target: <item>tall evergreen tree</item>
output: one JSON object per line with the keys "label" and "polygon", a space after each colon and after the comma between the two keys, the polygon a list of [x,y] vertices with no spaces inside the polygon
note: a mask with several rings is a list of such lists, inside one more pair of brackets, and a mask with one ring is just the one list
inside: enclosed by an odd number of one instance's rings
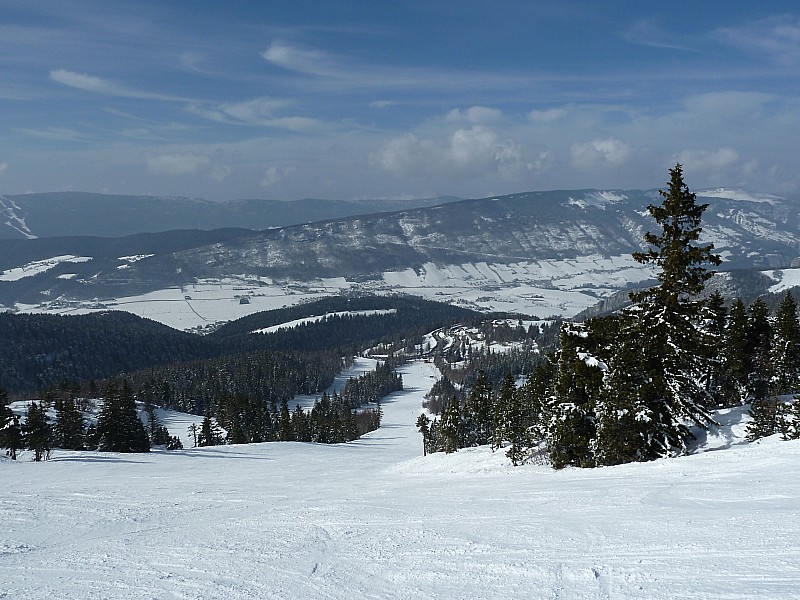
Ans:
{"label": "tall evergreen tree", "polygon": [[55,441],[57,446],[64,449],[76,450],[80,450],[84,448],[85,434],[85,426],[82,413],[78,408],[73,396],[56,401],[56,421],[54,427]]}
{"label": "tall evergreen tree", "polygon": [[207,410],[205,414],[198,433],[197,440],[197,445],[201,447],[214,446],[222,444],[222,433],[211,415],[210,411]]}
{"label": "tall evergreen tree", "polygon": [[25,444],[27,448],[34,451],[34,459],[36,462],[48,459],[52,448],[52,429],[48,420],[44,407],[40,403],[32,402],[28,408],[26,419],[23,429]]}
{"label": "tall evergreen tree", "polygon": [[[649,205],[647,209],[662,229],[659,234],[648,233],[643,237],[651,249],[633,254],[634,259],[643,264],[654,264],[658,269],[659,286],[629,295],[635,304],[631,312],[640,323],[639,334],[649,336],[649,356],[644,356],[643,375],[656,385],[647,405],[660,430],[659,439],[647,452],[662,455],[684,450],[686,441],[691,435],[685,421],[704,427],[713,422],[707,407],[713,402],[705,380],[709,371],[708,360],[710,340],[700,324],[708,317],[703,300],[698,297],[712,273],[705,265],[717,265],[721,262],[718,255],[713,254],[713,244],[697,245],[702,229],[700,220],[708,204],[699,204],[684,182],[682,168],[679,163],[670,172],[671,177],[667,191],[659,191],[663,199],[662,205]],[[670,444],[669,448],[658,448],[662,444]]]}
{"label": "tall evergreen tree", "polygon": [[295,437],[294,432],[292,427],[291,416],[288,405],[288,400],[284,398],[281,403],[279,423],[278,437],[279,441],[294,441]]}
{"label": "tall evergreen tree", "polygon": [[750,305],[747,331],[748,351],[750,359],[747,388],[748,398],[751,402],[759,401],[773,394],[773,372],[771,358],[772,327],[769,317],[769,308],[763,299],[759,298]]}
{"label": "tall evergreen tree", "polygon": [[787,291],[780,303],[775,316],[771,354],[771,362],[773,369],[773,378],[776,394],[786,394],[796,391],[800,377],[800,322],[798,324],[797,305],[790,291]]}
{"label": "tall evergreen tree", "polygon": [[24,438],[23,429],[18,415],[12,415],[11,419],[6,424],[0,432],[0,437],[2,437],[2,442],[0,442],[0,446],[7,448],[7,454],[12,460],[16,460],[18,451],[24,447]]}
{"label": "tall evergreen tree", "polygon": [[748,376],[750,372],[751,358],[749,349],[748,332],[749,325],[746,307],[741,299],[735,299],[731,305],[722,350],[722,380],[720,386],[724,402],[729,406],[740,405],[746,401],[747,395]]}
{"label": "tall evergreen tree", "polygon": [[439,443],[442,451],[449,453],[455,452],[464,445],[464,425],[460,405],[458,398],[454,396],[443,412],[440,423],[439,430]]}
{"label": "tall evergreen tree", "polygon": [[551,462],[556,469],[570,465],[590,467],[595,465],[591,448],[596,432],[595,410],[603,374],[593,354],[587,346],[595,342],[589,332],[591,328],[581,324],[563,324],[561,332],[561,347],[558,353],[556,378],[548,412],[547,443]]}
{"label": "tall evergreen tree", "polygon": [[510,444],[506,454],[514,466],[521,464],[526,450],[530,445],[530,439],[528,433],[528,420],[523,407],[521,391],[517,389],[513,375],[509,373],[504,380],[499,393],[495,409],[495,435],[493,443],[493,448],[499,448],[504,441]]}
{"label": "tall evergreen tree", "polygon": [[754,399],[749,412],[751,420],[746,429],[746,437],[751,442],[774,434],[780,431],[781,427],[781,405],[777,398],[773,396]]}
{"label": "tall evergreen tree", "polygon": [[416,425],[423,438],[423,456],[427,455],[430,444],[430,420],[424,412],[417,418]]}
{"label": "tall evergreen tree", "polygon": [[494,406],[494,399],[492,387],[484,371],[480,371],[469,393],[464,409],[464,416],[467,438],[464,443],[469,446],[478,445],[484,445],[490,443],[492,437]]}
{"label": "tall evergreen tree", "polygon": [[728,312],[725,303],[725,299],[719,291],[715,291],[708,297],[705,309],[706,315],[702,327],[708,337],[707,352],[706,358],[708,362],[708,372],[705,378],[708,391],[713,398],[715,406],[724,406],[726,402],[723,393],[723,388],[726,378],[723,351],[726,338]]}
{"label": "tall evergreen tree", "polygon": [[656,367],[653,363],[653,353],[650,343],[655,339],[651,331],[649,335],[641,335],[643,323],[631,314],[624,312],[621,317],[608,321],[608,325],[615,325],[613,352],[609,352],[602,387],[596,409],[596,435],[591,446],[597,465],[611,465],[650,459],[659,455],[671,443],[664,439],[661,423],[653,409],[658,398],[657,390],[660,379],[653,380],[652,372]]}
{"label": "tall evergreen tree", "polygon": [[[10,430],[14,422],[14,414],[8,405],[9,401],[8,395],[4,388],[0,388],[0,447],[9,448],[9,455],[11,455],[9,442]],[[14,458],[16,458],[16,452],[14,452]]]}
{"label": "tall evergreen tree", "polygon": [[103,406],[98,417],[97,430],[100,451],[121,452],[148,452],[150,448],[150,442],[143,423],[139,417],[135,401],[128,381],[124,379],[121,387],[112,382],[108,385]]}
{"label": "tall evergreen tree", "polygon": [[22,427],[21,428],[19,417],[15,415],[9,406],[9,398],[5,388],[0,388],[0,448],[6,448],[6,454],[13,460],[17,460],[17,452],[22,448],[24,443]]}

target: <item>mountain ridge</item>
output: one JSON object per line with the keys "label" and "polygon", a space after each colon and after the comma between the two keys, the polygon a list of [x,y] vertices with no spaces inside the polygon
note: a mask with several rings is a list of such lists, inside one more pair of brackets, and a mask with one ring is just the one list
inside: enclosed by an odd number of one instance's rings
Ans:
{"label": "mountain ridge", "polygon": [[117,195],[83,192],[47,192],[15,195],[0,195],[0,239],[30,239],[44,237],[82,236],[119,237],[136,234],[191,229],[209,230],[221,228],[246,228],[256,230],[288,226],[294,224],[402,209],[411,206],[429,206],[451,201],[455,198],[333,200],[309,198],[292,201],[265,199],[241,199],[218,201],[186,197],[165,197],[145,195]]}
{"label": "mountain ridge", "polygon": [[[66,305],[83,308],[93,300],[135,296],[159,290],[176,289],[175,300],[188,296],[188,286],[225,284],[235,291],[229,299],[281,293],[287,297],[301,290],[318,290],[322,294],[405,292],[491,310],[516,310],[542,316],[553,314],[571,315],[616,292],[644,284],[653,277],[650,269],[633,261],[630,253],[644,249],[643,234],[656,226],[646,207],[661,201],[657,190],[606,190],[586,189],[531,192],[449,202],[441,205],[325,220],[260,231],[230,230],[227,234],[174,232],[135,238],[137,245],[98,240],[95,254],[87,242],[71,251],[69,238],[56,243],[39,239],[0,242],[0,297],[0,303],[13,307],[19,303],[47,308]],[[713,242],[724,260],[721,269],[779,269],[791,266],[800,253],[800,202],[775,196],[742,191],[718,189],[697,197],[710,205],[703,218],[703,243]],[[22,273],[26,261],[52,260],[46,264]],[[8,282],[10,268],[27,277]],[[3,251],[15,244],[19,250]],[[31,250],[41,244],[40,254]]]}

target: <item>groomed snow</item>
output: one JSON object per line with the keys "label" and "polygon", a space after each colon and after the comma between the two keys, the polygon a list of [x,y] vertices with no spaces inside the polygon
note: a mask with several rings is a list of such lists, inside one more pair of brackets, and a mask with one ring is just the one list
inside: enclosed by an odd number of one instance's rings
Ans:
{"label": "groomed snow", "polygon": [[[453,599],[574,598],[589,599],[796,599],[800,594],[800,443],[769,440],[750,445],[728,439],[727,448],[678,459],[590,470],[568,469],[559,472],[535,464],[513,469],[501,453],[482,448],[421,457],[421,441],[413,425],[424,393],[438,376],[432,364],[414,363],[402,369],[406,389],[384,401],[384,427],[357,442],[334,446],[294,443],[231,446],[134,455],[59,452],[47,463],[0,461],[0,597],[11,599],[344,599],[364,598]],[[726,424],[726,436],[741,430],[741,413]]]}

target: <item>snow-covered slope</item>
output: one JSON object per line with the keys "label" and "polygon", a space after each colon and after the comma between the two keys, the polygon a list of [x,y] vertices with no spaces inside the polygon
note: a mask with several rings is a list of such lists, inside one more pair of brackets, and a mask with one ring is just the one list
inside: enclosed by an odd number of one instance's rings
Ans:
{"label": "snow-covered slope", "polygon": [[671,460],[601,469],[553,471],[544,466],[510,467],[503,455],[484,448],[423,457],[414,424],[423,395],[438,375],[429,363],[413,363],[402,371],[406,390],[384,401],[384,427],[357,442],[334,446],[288,443],[220,447],[134,455],[59,452],[46,464],[0,462],[0,596],[14,600],[184,598],[211,600],[255,598],[349,600],[356,598],[455,599],[562,598],[567,599],[795,599],[800,592],[800,518],[800,443],[768,440],[750,446],[735,440],[727,449]]}

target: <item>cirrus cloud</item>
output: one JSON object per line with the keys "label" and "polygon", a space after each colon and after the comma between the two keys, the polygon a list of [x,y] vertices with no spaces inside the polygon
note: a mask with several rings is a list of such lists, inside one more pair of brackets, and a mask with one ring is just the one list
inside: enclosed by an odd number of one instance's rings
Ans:
{"label": "cirrus cloud", "polygon": [[184,100],[178,97],[135,90],[103,78],[87,74],[61,69],[50,71],[49,75],[51,80],[63,85],[85,91],[109,96],[148,100],[177,101]]}

